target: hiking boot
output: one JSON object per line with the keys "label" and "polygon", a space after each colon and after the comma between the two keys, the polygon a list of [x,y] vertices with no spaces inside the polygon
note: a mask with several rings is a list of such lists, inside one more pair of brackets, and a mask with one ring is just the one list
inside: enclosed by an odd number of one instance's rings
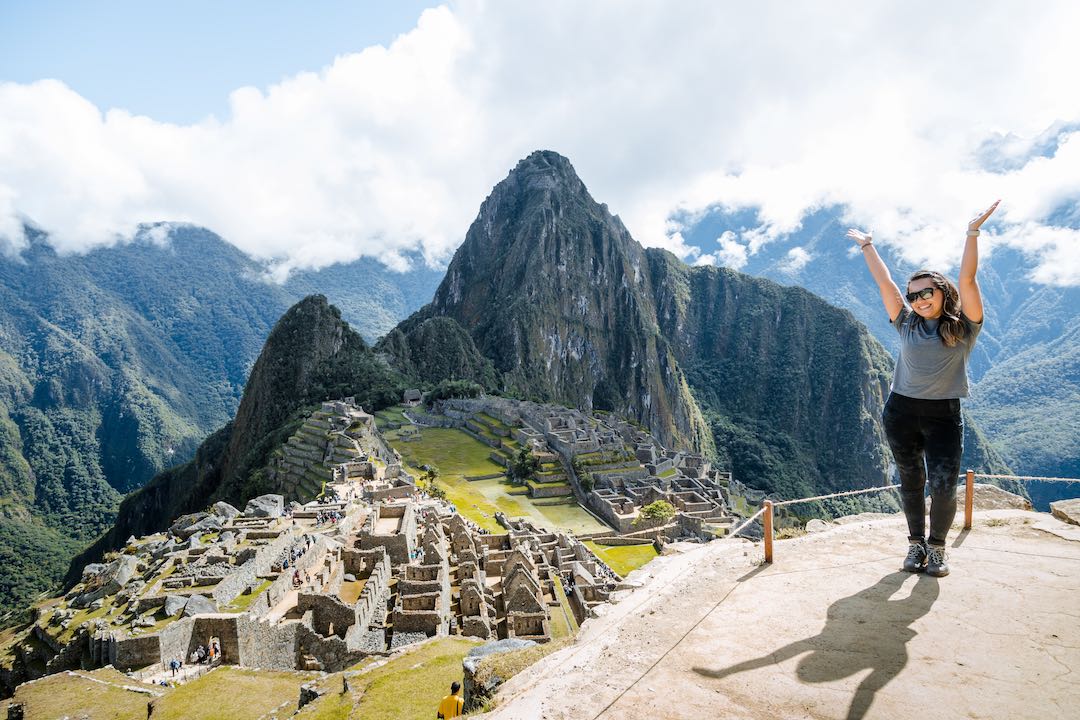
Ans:
{"label": "hiking boot", "polygon": [[927,567],[927,549],[923,542],[911,542],[909,546],[909,550],[903,564],[903,570],[909,572],[915,573],[922,572]]}
{"label": "hiking boot", "polygon": [[927,563],[926,570],[927,574],[936,577],[943,577],[949,574],[950,570],[945,560],[945,547],[941,546],[927,545]]}

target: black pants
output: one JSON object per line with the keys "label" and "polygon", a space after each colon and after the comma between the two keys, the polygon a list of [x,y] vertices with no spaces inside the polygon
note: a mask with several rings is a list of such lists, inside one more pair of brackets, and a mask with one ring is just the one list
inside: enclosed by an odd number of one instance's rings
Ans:
{"label": "black pants", "polygon": [[892,393],[886,403],[883,415],[883,425],[900,477],[902,503],[909,530],[909,541],[926,540],[924,492],[928,484],[931,499],[929,544],[943,545],[956,513],[957,484],[963,448],[963,425],[959,400],[919,400]]}

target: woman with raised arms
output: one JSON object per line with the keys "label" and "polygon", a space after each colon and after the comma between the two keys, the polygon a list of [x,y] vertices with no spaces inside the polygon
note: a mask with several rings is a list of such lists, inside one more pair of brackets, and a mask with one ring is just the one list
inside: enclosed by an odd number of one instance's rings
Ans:
{"label": "woman with raised arms", "polygon": [[[874,247],[871,234],[851,228],[846,235],[858,244],[879,290],[890,321],[900,335],[900,349],[890,393],[883,412],[883,425],[900,477],[902,503],[908,526],[909,548],[902,569],[942,577],[950,573],[945,556],[945,541],[956,512],[958,479],[963,447],[963,422],[960,410],[960,398],[968,396],[967,362],[983,324],[983,305],[977,278],[979,228],[997,208],[999,200],[969,223],[957,284],[937,271],[919,270],[910,277],[902,294]],[[926,533],[924,492],[928,484],[931,501],[929,537]]]}

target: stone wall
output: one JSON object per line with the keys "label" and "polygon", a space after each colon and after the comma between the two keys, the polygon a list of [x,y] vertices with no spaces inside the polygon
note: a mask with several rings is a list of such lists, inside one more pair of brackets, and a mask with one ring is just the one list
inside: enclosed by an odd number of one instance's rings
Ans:
{"label": "stone wall", "polygon": [[[395,565],[405,564],[409,562],[411,553],[415,548],[417,520],[414,506],[411,502],[404,504],[395,504],[377,505],[375,511],[370,514],[363,529],[359,533],[359,546],[361,550],[370,550],[383,546]],[[386,535],[373,532],[379,517],[402,517],[400,528],[395,534]]]}
{"label": "stone wall", "polygon": [[385,611],[391,576],[391,561],[382,548],[366,553],[346,550],[343,557],[346,571],[352,571],[355,575],[364,555],[374,559],[374,564],[368,571],[365,585],[355,605],[356,624],[364,631],[374,619],[380,619]]}
{"label": "stone wall", "polygon": [[594,541],[599,545],[610,546],[648,545],[652,544],[651,540],[646,538],[613,536],[611,537],[605,537]]}
{"label": "stone wall", "polygon": [[403,485],[401,486],[391,487],[379,490],[373,490],[364,493],[371,502],[381,502],[389,500],[408,498],[415,492],[415,487],[411,485]]}
{"label": "stone wall", "polygon": [[246,617],[239,617],[237,621],[240,664],[246,667],[254,667],[276,670],[296,670],[299,654],[298,632],[303,626],[298,623],[270,623]]}
{"label": "stone wall", "polygon": [[161,662],[167,662],[172,659],[182,659],[186,664],[189,660],[190,654],[193,649],[192,635],[195,625],[195,618],[183,618],[170,624],[157,635],[159,642]]}
{"label": "stone wall", "polygon": [[438,580],[433,580],[429,581],[419,580],[399,579],[398,592],[403,595],[412,595],[430,593],[438,593],[442,591],[443,587],[443,583]]}
{"label": "stone wall", "polygon": [[213,590],[212,597],[220,606],[229,603],[242,593],[247,588],[258,584],[258,562],[255,558],[245,563],[232,573],[223,579]]}
{"label": "stone wall", "polygon": [[112,646],[109,653],[111,665],[120,670],[130,670],[161,662],[161,646],[158,634],[147,636],[118,639]]}
{"label": "stone wall", "polygon": [[546,487],[530,483],[529,488],[529,493],[531,497],[536,499],[563,496],[570,497],[572,489],[567,482],[559,485],[554,485]]}
{"label": "stone wall", "polygon": [[335,596],[301,592],[298,596],[297,605],[299,612],[306,614],[310,611],[312,627],[319,635],[325,637],[332,634],[343,639],[350,627],[356,623],[357,615],[355,609],[347,605]]}
{"label": "stone wall", "polygon": [[287,530],[266,545],[256,548],[255,555],[218,583],[213,592],[212,596],[219,606],[231,602],[248,588],[259,584],[259,576],[268,574],[272,564],[283,551],[290,546],[294,539],[292,533]]}
{"label": "stone wall", "polygon": [[335,636],[323,637],[305,626],[298,624],[296,636],[298,654],[311,656],[318,662],[322,670],[328,672],[338,672],[364,658],[369,653],[359,650],[351,650],[345,641]]}
{"label": "stone wall", "polygon": [[[281,572],[264,593],[263,599],[257,601],[252,604],[248,612],[257,617],[262,617],[284,597],[292,588],[292,567],[289,572]],[[305,570],[310,570],[322,555],[327,543],[320,537],[296,562],[295,568],[303,575]]]}
{"label": "stone wall", "polygon": [[443,625],[441,613],[434,611],[412,611],[410,612],[395,612],[393,620],[395,633],[407,632],[424,633],[429,636],[438,634]]}

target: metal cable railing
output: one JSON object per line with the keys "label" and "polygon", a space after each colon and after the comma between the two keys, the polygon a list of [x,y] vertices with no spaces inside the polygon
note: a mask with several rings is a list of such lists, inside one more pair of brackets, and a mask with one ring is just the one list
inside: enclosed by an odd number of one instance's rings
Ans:
{"label": "metal cable railing", "polygon": [[1037,476],[1006,475],[998,474],[990,474],[976,473],[974,477],[986,479],[1012,479],[1024,481],[1062,482],[1071,483],[1079,483],[1080,479],[1076,478],[1047,477]]}

